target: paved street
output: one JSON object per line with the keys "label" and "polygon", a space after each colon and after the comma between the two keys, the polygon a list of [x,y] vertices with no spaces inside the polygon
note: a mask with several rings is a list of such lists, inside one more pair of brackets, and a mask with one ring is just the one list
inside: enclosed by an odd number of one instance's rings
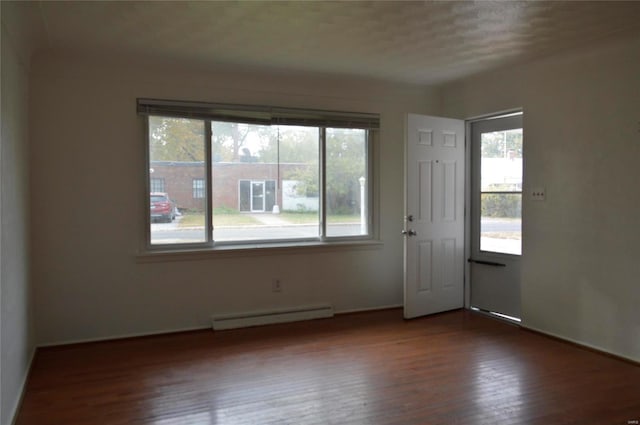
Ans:
{"label": "paved street", "polygon": [[490,218],[482,218],[481,223],[482,233],[480,243],[482,251],[498,252],[517,255],[521,254],[521,220]]}

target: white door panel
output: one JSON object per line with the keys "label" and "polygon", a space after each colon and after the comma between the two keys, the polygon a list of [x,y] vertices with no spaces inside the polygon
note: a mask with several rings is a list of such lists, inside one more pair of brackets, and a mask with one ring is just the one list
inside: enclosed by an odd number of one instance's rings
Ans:
{"label": "white door panel", "polygon": [[463,307],[464,266],[464,122],[460,120],[409,114],[407,118],[406,135],[406,206],[405,241],[404,316],[410,318]]}

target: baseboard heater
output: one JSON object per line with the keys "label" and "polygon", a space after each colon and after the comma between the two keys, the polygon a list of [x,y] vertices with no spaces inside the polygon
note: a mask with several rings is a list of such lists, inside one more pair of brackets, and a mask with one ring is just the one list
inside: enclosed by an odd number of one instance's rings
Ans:
{"label": "baseboard heater", "polygon": [[331,305],[320,305],[314,306],[251,312],[245,313],[215,316],[212,317],[212,325],[214,330],[222,330],[282,323],[333,317],[334,313]]}

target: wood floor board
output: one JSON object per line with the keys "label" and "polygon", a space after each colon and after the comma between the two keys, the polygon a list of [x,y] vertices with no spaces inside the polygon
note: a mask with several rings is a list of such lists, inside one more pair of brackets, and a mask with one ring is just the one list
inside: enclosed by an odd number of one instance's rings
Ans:
{"label": "wood floor board", "polygon": [[202,331],[38,349],[16,425],[51,425],[108,424],[119,425],[282,424],[301,425],[348,424],[392,425],[445,424],[561,424],[625,425],[640,418],[640,367],[467,311],[456,311],[409,321],[403,320],[400,309],[346,315],[323,320],[217,332]]}

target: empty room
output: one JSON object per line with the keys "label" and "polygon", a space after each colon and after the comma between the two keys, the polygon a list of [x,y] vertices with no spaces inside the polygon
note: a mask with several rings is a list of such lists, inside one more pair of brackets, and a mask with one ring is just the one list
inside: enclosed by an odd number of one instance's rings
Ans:
{"label": "empty room", "polygon": [[83,424],[628,424],[640,424],[640,195],[640,2],[483,2],[78,1],[1,1],[0,300],[0,425]]}

